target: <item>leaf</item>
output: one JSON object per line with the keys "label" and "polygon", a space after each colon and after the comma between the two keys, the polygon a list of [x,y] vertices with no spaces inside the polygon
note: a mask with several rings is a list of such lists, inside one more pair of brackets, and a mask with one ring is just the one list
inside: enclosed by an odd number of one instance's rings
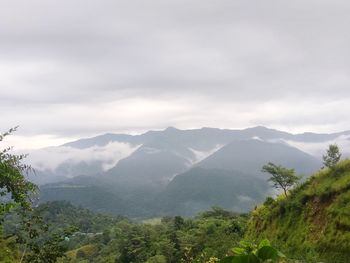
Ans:
{"label": "leaf", "polygon": [[258,259],[254,254],[248,254],[250,255],[246,255],[234,256],[232,263],[260,263],[259,257]]}
{"label": "leaf", "polygon": [[252,247],[252,243],[251,243],[247,241],[246,241],[243,240],[239,242],[240,245],[245,248],[248,248]]}
{"label": "leaf", "polygon": [[230,257],[226,257],[220,260],[218,263],[232,263],[233,262],[233,258],[235,257],[231,256],[228,256]]}
{"label": "leaf", "polygon": [[278,251],[277,251],[279,259],[280,258],[286,258],[286,257],[282,252]]}
{"label": "leaf", "polygon": [[280,252],[274,248],[270,246],[263,246],[257,251],[257,255],[259,259],[266,260],[271,259],[275,259],[279,257],[278,253]]}
{"label": "leaf", "polygon": [[246,250],[244,248],[236,247],[231,250],[235,255],[241,255],[245,254]]}
{"label": "leaf", "polygon": [[244,250],[248,253],[249,253],[255,250],[256,249],[256,245],[248,241],[243,241],[245,240],[239,242],[239,243],[242,248],[244,248]]}
{"label": "leaf", "polygon": [[270,241],[267,239],[265,239],[260,242],[258,247],[259,249],[265,246],[271,246]]}

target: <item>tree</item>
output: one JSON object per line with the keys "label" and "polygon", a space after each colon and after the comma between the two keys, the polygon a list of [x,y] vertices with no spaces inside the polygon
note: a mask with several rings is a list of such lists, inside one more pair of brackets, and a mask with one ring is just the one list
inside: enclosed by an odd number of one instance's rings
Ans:
{"label": "tree", "polygon": [[286,168],[279,165],[276,165],[272,163],[268,163],[268,164],[263,166],[262,171],[270,174],[273,176],[272,177],[268,179],[273,183],[274,187],[278,189],[282,189],[284,192],[285,196],[287,196],[287,191],[297,183],[300,179],[300,177],[295,174],[295,170]]}
{"label": "tree", "polygon": [[327,168],[333,169],[338,162],[339,162],[342,155],[340,152],[339,147],[336,145],[338,144],[331,144],[327,150],[327,151],[326,155],[323,155],[323,161],[324,167],[329,167]]}
{"label": "tree", "polygon": [[16,242],[20,245],[21,257],[20,263],[56,263],[58,258],[64,258],[68,247],[69,238],[79,229],[75,226],[55,227],[50,225],[44,217],[48,212],[45,208],[45,206],[40,206],[35,208],[31,211],[25,210],[20,211],[21,216],[20,221],[16,226]]}
{"label": "tree", "polygon": [[[17,212],[22,218],[21,222],[16,226],[19,228],[16,234],[16,243],[22,245],[20,262],[41,263],[53,263],[57,261],[57,258],[64,256],[66,251],[66,245],[65,238],[70,236],[75,230],[74,228],[69,228],[57,233],[47,234],[48,226],[43,220],[42,216],[38,214],[38,209],[32,209],[32,198],[39,188],[36,185],[26,179],[25,175],[32,170],[31,167],[23,163],[27,155],[16,155],[11,153],[12,147],[8,147],[0,151],[0,196],[3,197],[0,201],[0,217],[4,216],[14,207],[18,207]],[[10,129],[7,133],[0,134],[0,143],[7,136],[11,135],[18,127]],[[2,232],[0,228],[0,241],[1,241]],[[0,227],[2,222],[0,220]]]}
{"label": "tree", "polygon": [[[37,186],[29,181],[25,178],[24,174],[31,170],[31,167],[23,163],[24,158],[25,160],[26,155],[17,155],[11,154],[12,147],[8,147],[0,151],[0,196],[4,197],[8,200],[1,199],[0,204],[0,216],[2,216],[8,212],[12,208],[17,205],[18,205],[24,209],[31,209],[31,194],[37,191]],[[0,134],[0,142],[2,142],[5,137],[11,134],[15,131],[17,127],[11,129],[7,132]]]}
{"label": "tree", "polygon": [[175,216],[174,219],[174,228],[176,231],[181,229],[183,227],[185,223],[184,219],[180,216]]}

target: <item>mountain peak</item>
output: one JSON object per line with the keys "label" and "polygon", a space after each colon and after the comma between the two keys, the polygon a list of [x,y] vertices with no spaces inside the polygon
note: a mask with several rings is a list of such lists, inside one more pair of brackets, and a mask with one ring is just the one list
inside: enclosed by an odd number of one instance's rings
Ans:
{"label": "mountain peak", "polygon": [[254,130],[267,131],[271,131],[275,129],[271,129],[267,127],[260,125],[257,126],[249,128],[244,129],[247,130]]}
{"label": "mountain peak", "polygon": [[163,131],[169,132],[180,131],[180,130],[174,127],[170,126],[168,127]]}

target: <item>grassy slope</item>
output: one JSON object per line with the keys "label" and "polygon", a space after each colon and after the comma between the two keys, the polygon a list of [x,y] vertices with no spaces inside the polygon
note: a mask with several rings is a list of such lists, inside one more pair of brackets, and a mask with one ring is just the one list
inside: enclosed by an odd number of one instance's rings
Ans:
{"label": "grassy slope", "polygon": [[291,258],[297,258],[306,260],[308,262],[318,261],[333,262],[349,262],[350,256],[350,160],[346,160],[338,164],[336,168],[332,171],[327,169],[322,170],[311,177],[303,184],[294,189],[287,198],[281,196],[274,201],[256,208],[252,213],[252,217],[249,223],[247,238],[253,240],[259,240],[263,238],[268,238]]}

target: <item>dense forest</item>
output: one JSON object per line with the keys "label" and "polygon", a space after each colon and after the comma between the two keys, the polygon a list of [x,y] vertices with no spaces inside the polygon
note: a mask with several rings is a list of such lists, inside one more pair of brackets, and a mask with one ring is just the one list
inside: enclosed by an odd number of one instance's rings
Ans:
{"label": "dense forest", "polygon": [[278,197],[267,197],[265,202],[249,213],[239,214],[216,207],[200,213],[193,217],[168,216],[143,220],[112,215],[100,214],[64,201],[49,202],[33,207],[32,203],[37,189],[35,185],[26,180],[25,173],[31,167],[21,164],[25,156],[10,155],[9,148],[0,153],[1,193],[3,198],[1,204],[0,261],[5,263],[20,262],[55,263],[72,262],[107,262],[136,263],[147,262],[160,263],[195,262],[202,263],[223,262],[243,263],[268,262],[321,262],[346,263],[350,257],[350,206],[350,159],[339,162],[340,156],[339,149],[332,146],[324,157],[324,168],[301,183],[298,182],[300,178],[294,174],[294,170],[270,163],[263,167],[263,171],[273,175],[270,179],[274,186],[283,190]]}
{"label": "dense forest", "polygon": [[[66,238],[57,243],[66,251],[66,257],[59,262],[193,262],[207,262],[213,257],[221,257],[243,237],[248,217],[244,215],[237,215],[219,208],[214,208],[210,211],[204,212],[195,218],[187,219],[180,217],[167,217],[140,222],[136,222],[122,217],[114,217],[96,214],[82,208],[77,208],[66,202],[58,201],[39,206],[35,210],[49,226],[47,231],[43,233],[34,241],[45,245],[45,239],[49,239],[56,233],[63,233],[68,229],[74,227],[74,233],[68,234],[69,238]],[[22,248],[14,243],[14,236],[23,234],[23,229],[19,228],[19,218],[15,219],[15,215],[10,215],[5,222],[5,234],[7,238],[7,246],[12,247],[11,251],[7,256],[7,261],[3,258],[4,262],[16,262],[20,255],[19,251],[14,252],[13,247]]]}

